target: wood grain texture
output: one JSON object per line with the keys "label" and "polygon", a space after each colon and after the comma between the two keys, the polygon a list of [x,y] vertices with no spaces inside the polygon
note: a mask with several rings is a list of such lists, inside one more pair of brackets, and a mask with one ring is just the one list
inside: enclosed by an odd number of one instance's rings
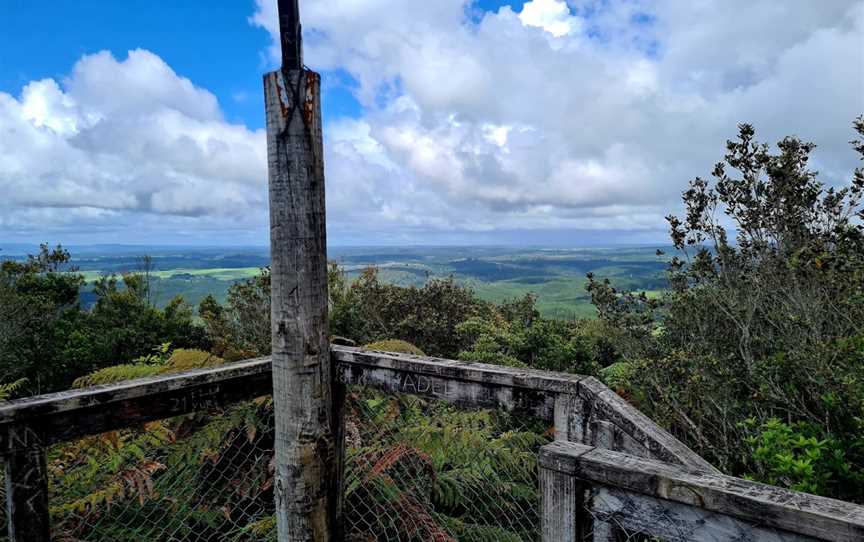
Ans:
{"label": "wood grain texture", "polygon": [[270,358],[260,358],[221,366],[67,391],[12,401],[0,406],[0,455],[37,446],[43,446],[174,416],[221,406],[271,393]]}
{"label": "wood grain texture", "polygon": [[[687,467],[574,443],[555,442],[541,448],[540,463],[542,468],[570,474],[594,487],[602,486],[700,509],[706,522],[716,515],[733,517],[739,524],[780,531],[821,540],[848,542],[864,540],[864,507],[841,501],[807,494]],[[712,540],[708,537],[692,540]]]}
{"label": "wood grain texture", "polygon": [[586,377],[579,375],[545,371],[534,369],[515,368],[493,365],[406,354],[384,352],[360,348],[334,345],[331,349],[333,359],[337,362],[349,365],[353,368],[378,368],[432,376],[450,380],[456,380],[555,393],[575,393],[579,382]]}
{"label": "wood grain texture", "polygon": [[271,244],[271,283],[272,369],[275,418],[275,490],[278,537],[279,542],[330,541],[332,537],[338,495],[335,486],[338,449],[334,434],[337,430],[333,401],[331,364],[327,326],[327,280],[325,200],[319,75],[307,70],[278,70],[264,77],[267,133]]}
{"label": "wood grain texture", "polygon": [[635,533],[646,535],[668,542],[812,542],[820,539],[758,525],[732,516],[708,511],[698,507],[660,499],[611,487],[599,486],[591,492],[589,499],[590,516],[595,520],[593,526],[593,540],[616,541],[615,532],[623,533],[622,540]]}
{"label": "wood grain texture", "polygon": [[550,469],[541,469],[539,474],[541,533],[542,542],[573,542],[583,540],[581,527],[585,523],[582,514],[582,508],[585,488],[574,475]]}
{"label": "wood grain texture", "polygon": [[593,444],[596,438],[592,433],[598,421],[609,422],[615,427],[613,434],[614,446],[633,454],[696,468],[720,474],[718,470],[667,431],[630,404],[594,377],[588,377],[580,380],[578,394],[582,401],[582,407],[577,409],[584,427],[582,431],[584,444]]}
{"label": "wood grain texture", "polygon": [[4,458],[5,468],[6,516],[8,523],[8,533],[10,542],[50,542],[50,524],[48,502],[48,485],[47,462],[44,448],[36,446],[26,450],[19,451]]}

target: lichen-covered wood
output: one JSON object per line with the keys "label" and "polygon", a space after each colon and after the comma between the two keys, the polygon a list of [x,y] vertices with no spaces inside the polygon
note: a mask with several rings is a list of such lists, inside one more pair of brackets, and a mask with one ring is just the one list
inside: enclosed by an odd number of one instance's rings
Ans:
{"label": "lichen-covered wood", "polygon": [[864,541],[864,507],[832,499],[810,495],[698,469],[690,468],[604,449],[559,441],[543,447],[540,453],[541,468],[569,475],[591,486],[591,500],[585,503],[584,509],[625,528],[674,541],[798,540],[813,539],[840,542]]}

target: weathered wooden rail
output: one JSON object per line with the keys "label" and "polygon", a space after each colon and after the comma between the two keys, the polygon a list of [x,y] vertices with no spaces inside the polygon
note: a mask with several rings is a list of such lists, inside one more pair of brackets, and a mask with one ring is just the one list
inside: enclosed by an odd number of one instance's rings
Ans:
{"label": "weathered wooden rail", "polygon": [[838,542],[864,541],[864,507],[710,472],[570,442],[555,442],[542,448],[540,453],[542,514],[544,539],[565,542],[582,541],[591,531],[595,541],[614,541],[618,530],[631,534],[637,533],[672,542],[705,541],[727,542],[762,541],[769,542],[827,540]]}
{"label": "weathered wooden rail", "polygon": [[[592,377],[504,367],[332,346],[331,355],[337,379],[341,384],[366,386],[390,393],[410,394],[444,401],[466,408],[495,408],[535,415],[554,425],[557,442],[544,448],[540,458],[544,497],[541,513],[545,540],[571,541],[588,523],[588,510],[600,517],[615,517],[622,526],[671,540],[758,540],[762,533],[779,533],[777,540],[860,540],[864,529],[864,508],[723,476],[691,450]],[[0,450],[6,469],[7,518],[12,542],[50,540],[45,448],[52,444],[259,397],[272,393],[270,358],[261,358],[217,367],[35,397],[0,405]],[[646,526],[640,520],[648,510],[665,510],[675,521]],[[750,538],[715,537],[714,524],[739,527]],[[593,510],[581,497],[586,493],[576,488],[593,490]],[[676,536],[675,532],[689,532],[694,537]],[[600,541],[603,529],[597,528],[594,535]]]}

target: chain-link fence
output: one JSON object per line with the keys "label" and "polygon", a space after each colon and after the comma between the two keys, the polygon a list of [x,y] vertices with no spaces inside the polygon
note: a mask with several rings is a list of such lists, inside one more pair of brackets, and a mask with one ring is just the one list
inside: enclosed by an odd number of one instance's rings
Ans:
{"label": "chain-link fence", "polygon": [[[53,539],[62,542],[93,541],[184,541],[195,542],[275,540],[273,493],[273,412],[271,398],[265,397],[218,410],[197,413],[85,438],[52,447],[48,453],[50,509]],[[1,528],[5,537],[5,520]]]}
{"label": "chain-link fence", "polygon": [[346,425],[346,472],[345,511],[347,539],[356,542],[391,541],[476,541],[525,542],[539,540],[539,501],[537,454],[539,447],[548,442],[550,433],[548,424],[529,417],[492,410],[464,410],[442,402],[408,395],[386,395],[370,389],[349,386]]}
{"label": "chain-link fence", "polygon": [[[48,453],[51,525],[54,539],[63,542],[92,541],[236,542],[276,540],[273,501],[273,408],[270,396],[219,409],[172,418],[53,446]],[[530,417],[489,410],[468,410],[420,397],[384,394],[370,389],[350,386],[346,410],[345,537],[351,541],[495,541],[510,542],[539,540],[537,450],[549,440],[550,425]],[[6,540],[5,512],[0,517],[0,541]]]}

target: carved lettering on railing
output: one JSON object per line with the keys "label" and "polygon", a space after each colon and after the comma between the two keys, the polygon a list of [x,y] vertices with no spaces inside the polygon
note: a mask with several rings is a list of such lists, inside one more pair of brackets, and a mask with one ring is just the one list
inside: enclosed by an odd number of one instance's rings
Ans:
{"label": "carved lettering on railing", "polygon": [[425,394],[440,397],[447,397],[447,382],[438,379],[434,379],[424,375],[413,375],[409,373],[402,376],[400,384],[400,391],[405,393],[420,394]]}

